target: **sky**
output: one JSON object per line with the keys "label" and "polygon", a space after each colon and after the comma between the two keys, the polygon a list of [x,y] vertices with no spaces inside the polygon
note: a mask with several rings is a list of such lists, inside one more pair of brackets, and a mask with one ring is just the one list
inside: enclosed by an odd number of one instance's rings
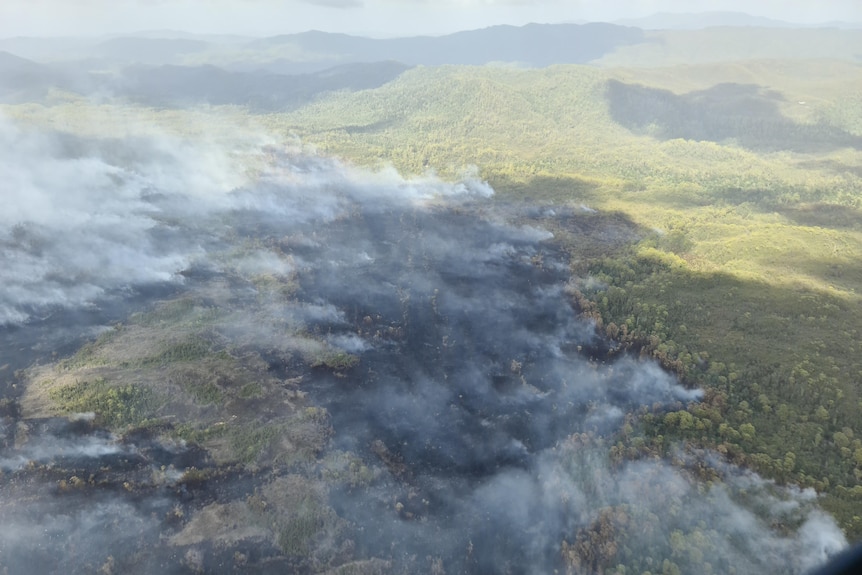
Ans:
{"label": "sky", "polygon": [[0,5],[0,38],[19,36],[92,36],[153,30],[178,30],[196,33],[231,34],[259,36],[306,31],[311,29],[383,37],[423,34],[442,34],[500,24],[522,25],[531,22],[550,23],[588,21],[609,21],[647,16],[659,12],[732,11],[806,24],[840,20],[854,22],[862,21],[862,0],[396,0],[1,0]]}

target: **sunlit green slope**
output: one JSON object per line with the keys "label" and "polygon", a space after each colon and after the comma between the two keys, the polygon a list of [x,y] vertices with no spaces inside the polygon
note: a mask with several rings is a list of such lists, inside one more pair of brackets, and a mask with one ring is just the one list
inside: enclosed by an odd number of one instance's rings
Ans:
{"label": "sunlit green slope", "polygon": [[409,173],[432,169],[449,176],[473,164],[496,186],[499,198],[568,204],[618,212],[649,231],[623,255],[607,259],[574,251],[576,273],[597,279],[582,286],[583,301],[603,329],[679,371],[692,383],[710,389],[707,401],[688,418],[646,419],[646,443],[620,444],[621,451],[667,451],[680,441],[709,446],[772,477],[813,486],[829,494],[825,504],[839,516],[853,538],[862,534],[862,490],[855,488],[862,475],[862,421],[860,343],[862,276],[862,116],[858,86],[862,84],[862,66],[833,60],[787,61],[769,60],[642,69],[563,66],[539,70],[451,67],[414,69],[380,89],[351,94],[335,94],[295,112],[260,118],[270,129],[298,135],[324,150],[363,164],[391,163]]}

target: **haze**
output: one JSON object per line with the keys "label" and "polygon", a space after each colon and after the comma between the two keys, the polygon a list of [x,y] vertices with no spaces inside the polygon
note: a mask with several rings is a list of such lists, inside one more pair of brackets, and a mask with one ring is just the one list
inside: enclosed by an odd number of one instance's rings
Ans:
{"label": "haze", "polygon": [[0,575],[174,575],[235,573],[316,575],[509,574],[807,574],[862,538],[862,17],[855,1],[303,0],[0,0],[0,518]]}
{"label": "haze", "polygon": [[857,0],[833,0],[814,2],[803,0],[765,0],[758,2],[739,0],[625,0],[611,2],[592,0],[216,0],[212,1],[194,0],[6,0],[0,6],[0,37],[75,35],[102,35],[166,29],[197,33],[259,35],[304,31],[310,29],[385,37],[419,34],[442,34],[500,24],[521,25],[531,22],[551,23],[587,21],[609,21],[643,17],[660,12],[688,13],[697,12],[744,12],[756,16],[809,25],[834,21],[857,22],[862,20],[860,4]]}

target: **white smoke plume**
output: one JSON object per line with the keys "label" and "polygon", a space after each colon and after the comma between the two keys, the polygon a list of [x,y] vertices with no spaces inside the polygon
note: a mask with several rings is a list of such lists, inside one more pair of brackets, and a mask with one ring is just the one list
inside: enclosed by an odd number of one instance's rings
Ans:
{"label": "white smoke plume", "polygon": [[[326,158],[284,155],[253,187],[234,151],[203,145],[197,148],[169,136],[141,138],[123,142],[104,142],[42,132],[19,126],[0,116],[0,197],[4,198],[0,218],[0,267],[4,270],[0,296],[0,325],[22,323],[58,307],[89,305],[113,291],[141,285],[182,280],[180,273],[197,261],[208,261],[207,244],[227,231],[220,213],[250,211],[289,223],[326,222],[345,214],[350,204],[359,201],[368,206],[417,204],[448,196],[488,197],[493,191],[481,181],[466,181],[452,186],[432,177],[405,180],[392,170],[373,172],[353,169]],[[248,254],[237,264],[239,273],[290,273],[290,262],[276,261],[271,253]]]}

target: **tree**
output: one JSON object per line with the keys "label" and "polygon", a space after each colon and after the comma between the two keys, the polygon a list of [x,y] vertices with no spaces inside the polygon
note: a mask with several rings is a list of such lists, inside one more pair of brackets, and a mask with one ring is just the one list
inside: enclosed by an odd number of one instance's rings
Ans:
{"label": "tree", "polygon": [[755,434],[755,428],[753,424],[749,423],[744,423],[739,426],[739,432],[744,440],[749,441],[753,441]]}
{"label": "tree", "polygon": [[787,452],[784,458],[783,463],[783,467],[784,471],[788,473],[792,472],[795,468],[796,464],[796,455],[792,452]]}

